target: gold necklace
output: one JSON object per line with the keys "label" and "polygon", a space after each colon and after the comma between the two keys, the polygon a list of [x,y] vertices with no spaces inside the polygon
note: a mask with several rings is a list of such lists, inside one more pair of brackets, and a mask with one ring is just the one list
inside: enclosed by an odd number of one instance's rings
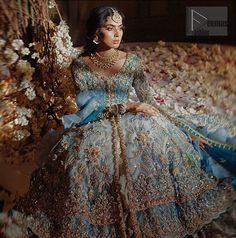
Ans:
{"label": "gold necklace", "polygon": [[96,54],[91,54],[90,57],[89,57],[93,64],[94,64],[98,67],[103,69],[107,69],[113,66],[117,61],[119,57],[119,52],[118,50],[114,50],[114,54],[113,52],[110,57],[103,57],[97,52],[94,53]]}

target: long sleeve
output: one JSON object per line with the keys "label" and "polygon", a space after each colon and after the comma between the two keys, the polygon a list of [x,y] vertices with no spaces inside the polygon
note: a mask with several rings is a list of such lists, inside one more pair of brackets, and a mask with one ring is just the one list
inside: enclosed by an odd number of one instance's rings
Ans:
{"label": "long sleeve", "polygon": [[154,95],[155,93],[151,86],[149,84],[145,76],[144,70],[144,66],[140,58],[138,58],[137,63],[134,74],[134,78],[132,86],[134,87],[135,91],[140,102],[145,102],[149,104],[158,108],[159,108],[156,102],[155,103]]}
{"label": "long sleeve", "polygon": [[134,88],[137,96],[140,101],[140,102],[144,102],[153,106],[159,110],[161,114],[173,123],[178,124],[178,120],[174,117],[178,116],[174,110],[168,110],[168,107],[158,105],[158,103],[156,102],[154,97],[155,93],[154,89],[150,86],[144,72],[145,68],[143,64],[141,59],[137,56],[137,62],[135,68],[134,77],[132,85]]}
{"label": "long sleeve", "polygon": [[78,95],[79,91],[81,91],[80,89],[79,80],[81,72],[81,66],[79,65],[79,61],[76,59],[74,59],[71,64],[70,67],[72,78],[76,86],[76,90]]}

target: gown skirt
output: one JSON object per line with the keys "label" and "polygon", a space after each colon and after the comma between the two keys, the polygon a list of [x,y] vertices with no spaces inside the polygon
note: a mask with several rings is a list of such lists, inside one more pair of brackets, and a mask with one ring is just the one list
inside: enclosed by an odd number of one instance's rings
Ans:
{"label": "gown skirt", "polygon": [[[128,113],[101,119],[78,127],[74,127],[63,134],[59,142],[42,168],[36,171],[33,177],[29,193],[19,202],[17,210],[22,212],[14,212],[15,219],[19,220],[27,233],[37,235],[28,237],[38,237],[42,238],[51,237],[84,237],[88,238],[143,237],[151,238],[164,237],[184,237],[195,232],[216,218],[228,208],[235,199],[235,157],[236,151],[234,145],[224,142],[217,141],[217,135],[222,136],[222,129],[227,135],[227,130],[231,131],[230,126],[223,128],[219,125],[214,127],[214,122],[217,118],[208,117],[201,126],[196,126],[203,118],[194,116],[195,122],[189,118],[182,119],[185,123],[177,126],[160,113],[155,116],[148,116],[141,113]],[[207,140],[205,146],[200,145],[199,140],[195,139],[200,135]],[[234,141],[233,137],[226,136],[225,141]],[[211,124],[213,129],[209,132]]]}

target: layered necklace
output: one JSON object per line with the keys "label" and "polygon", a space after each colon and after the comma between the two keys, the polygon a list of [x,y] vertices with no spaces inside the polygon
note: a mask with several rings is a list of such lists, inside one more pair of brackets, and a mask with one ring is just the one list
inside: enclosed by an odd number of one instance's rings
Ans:
{"label": "layered necklace", "polygon": [[93,64],[102,69],[107,69],[112,67],[117,61],[119,57],[119,52],[118,50],[114,50],[114,52],[110,55],[112,56],[106,57],[101,56],[98,52],[94,52],[96,53],[90,55],[90,57],[89,57]]}

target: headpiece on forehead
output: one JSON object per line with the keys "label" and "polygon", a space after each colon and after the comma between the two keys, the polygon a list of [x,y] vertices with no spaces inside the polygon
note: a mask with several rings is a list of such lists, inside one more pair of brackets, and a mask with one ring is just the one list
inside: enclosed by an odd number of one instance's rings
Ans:
{"label": "headpiece on forehead", "polygon": [[117,23],[122,21],[122,17],[116,9],[112,8],[111,9],[113,13],[112,18],[113,21]]}

